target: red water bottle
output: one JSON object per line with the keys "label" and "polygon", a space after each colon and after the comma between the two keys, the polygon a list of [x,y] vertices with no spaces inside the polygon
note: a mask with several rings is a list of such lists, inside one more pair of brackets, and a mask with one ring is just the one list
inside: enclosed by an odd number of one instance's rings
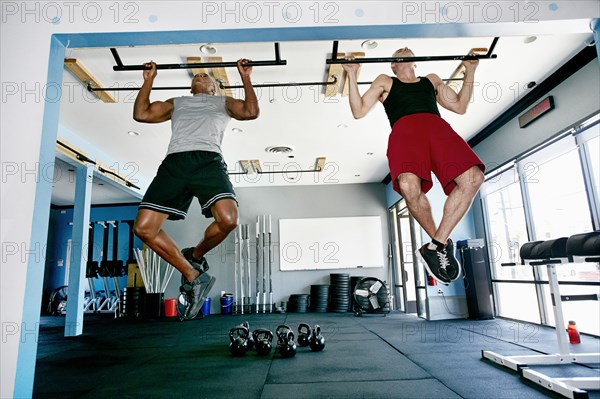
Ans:
{"label": "red water bottle", "polygon": [[568,327],[567,330],[569,338],[570,344],[580,344],[580,337],[575,321],[569,321]]}

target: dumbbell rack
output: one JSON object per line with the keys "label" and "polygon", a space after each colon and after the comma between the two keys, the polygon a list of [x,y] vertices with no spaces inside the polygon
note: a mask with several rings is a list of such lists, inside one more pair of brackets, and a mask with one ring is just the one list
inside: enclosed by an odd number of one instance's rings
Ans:
{"label": "dumbbell rack", "polygon": [[[535,365],[594,364],[600,363],[600,353],[570,353],[566,333],[562,326],[565,326],[562,308],[562,301],[583,300],[598,300],[598,295],[572,295],[561,297],[556,270],[557,265],[574,262],[600,262],[600,232],[592,232],[546,241],[537,241],[524,244],[521,248],[520,253],[522,264],[528,264],[532,266],[547,266],[549,286],[556,326],[556,331],[559,353],[542,355],[509,356],[501,355],[491,351],[482,351],[482,358],[490,360],[498,364],[519,372],[520,376],[550,390],[572,399],[588,398],[588,394],[585,390],[600,389],[600,377],[555,378],[534,370],[529,367]],[[516,264],[504,264],[501,266],[516,266]]]}

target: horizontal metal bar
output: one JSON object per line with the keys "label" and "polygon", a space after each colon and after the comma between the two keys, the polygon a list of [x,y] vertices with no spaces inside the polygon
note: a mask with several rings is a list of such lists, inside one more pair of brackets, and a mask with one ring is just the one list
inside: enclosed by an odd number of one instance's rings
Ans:
{"label": "horizontal metal bar", "polygon": [[[311,173],[320,172],[323,170],[319,168],[317,168],[313,170],[299,170],[277,171],[269,171],[265,172],[261,171],[256,171],[256,174],[260,175],[265,174],[273,174],[294,173]],[[227,172],[229,176],[230,175],[247,175],[251,174],[248,171],[244,172]]]}
{"label": "horizontal metal bar", "polygon": [[337,52],[338,42],[334,40],[332,54],[331,58],[326,60],[326,64],[340,64],[361,63],[359,64],[368,63],[386,63],[419,62],[428,61],[467,60],[492,59],[498,58],[496,57],[498,56],[492,53],[499,39],[497,36],[492,41],[487,53],[484,55],[459,55],[437,56],[424,56],[402,57],[391,57],[359,58],[351,60],[337,58]]}
{"label": "horizontal metal bar", "polygon": [[[338,82],[337,76],[333,75],[334,80],[330,82],[303,82],[295,83],[297,82],[281,83],[257,84],[251,84],[254,88],[277,87],[282,87],[305,86],[324,86],[333,85]],[[222,89],[233,89],[244,88],[244,85],[238,85],[228,86],[222,85],[222,82],[219,82],[219,87]]]}
{"label": "horizontal metal bar", "polygon": [[[443,81],[462,81],[465,79],[463,78],[448,78],[444,79],[440,79]],[[363,82],[357,82],[358,85],[369,85],[373,83],[365,81]]]}
{"label": "horizontal metal bar", "polygon": [[96,165],[95,161],[82,154],[76,150],[58,140],[57,139],[57,144],[63,147],[72,152],[76,155],[77,160],[89,163]]}
{"label": "horizontal metal bar", "polygon": [[599,299],[597,294],[581,294],[579,295],[561,295],[561,300],[566,302],[571,301],[595,301],[599,300]]}
{"label": "horizontal metal bar", "polygon": [[313,170],[298,170],[278,171],[269,171],[267,172],[257,171],[257,174],[274,174],[293,173],[303,173],[320,172],[323,170],[319,168],[317,168]]}
{"label": "horizontal metal bar", "polygon": [[[88,91],[93,91],[91,92],[100,91],[139,91],[141,87],[127,87],[105,88],[95,88],[88,85],[87,87]],[[183,86],[161,87],[153,87],[152,90],[185,90],[183,89],[191,90],[191,85],[189,86]]]}
{"label": "horizontal metal bar", "polygon": [[131,187],[135,188],[139,190],[141,188],[137,186],[121,176],[110,170],[105,169],[99,166],[98,169],[101,173],[107,173],[114,176],[119,179],[123,181],[126,185],[127,187]]}
{"label": "horizontal metal bar", "polygon": [[[307,86],[322,86],[333,85],[337,83],[337,79],[335,77],[334,80],[330,82],[299,82],[263,84],[253,84],[253,88],[278,87]],[[87,89],[92,92],[99,91],[139,91],[141,87],[127,87],[105,88],[95,88],[88,84]],[[152,90],[191,90],[191,86],[167,86],[165,87],[153,87]],[[218,86],[222,89],[233,89],[244,88],[244,85],[238,85],[228,86],[222,85],[220,81]]]}
{"label": "horizontal metal bar", "polygon": [[359,64],[368,63],[395,63],[412,62],[435,61],[460,60],[468,60],[491,59],[497,58],[497,55],[494,54],[490,55],[461,55],[439,56],[426,56],[404,57],[392,57],[370,58],[358,58],[353,60],[343,59],[327,59],[325,64],[344,64],[361,63]]}
{"label": "horizontal metal bar", "polygon": [[[177,69],[189,69],[207,67],[213,68],[226,67],[237,67],[237,62],[216,62],[212,63],[193,63],[171,64],[157,64],[156,66],[157,70],[162,70],[166,69],[170,70]],[[282,60],[280,61],[251,61],[244,65],[248,66],[280,66],[287,65],[287,60]],[[120,66],[113,66],[113,71],[131,71],[148,70],[151,68],[144,65],[124,65]]]}
{"label": "horizontal metal bar", "polygon": [[[529,284],[533,284],[542,285],[550,283],[547,281],[521,280],[512,280],[496,279],[492,279],[491,282],[494,283],[506,283]],[[586,286],[600,286],[600,282],[584,281],[559,281],[558,284],[561,285]]]}

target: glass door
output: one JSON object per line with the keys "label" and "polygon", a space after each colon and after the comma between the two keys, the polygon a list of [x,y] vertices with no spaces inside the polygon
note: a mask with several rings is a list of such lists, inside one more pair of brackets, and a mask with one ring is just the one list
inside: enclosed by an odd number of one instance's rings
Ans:
{"label": "glass door", "polygon": [[407,208],[403,199],[390,209],[390,222],[392,234],[393,246],[393,272],[395,280],[394,291],[395,301],[398,309],[405,313],[416,313],[421,317],[425,317],[425,300],[426,296],[425,281],[425,274],[423,268],[417,261],[414,255],[415,249],[420,247],[421,244],[420,235],[416,233],[415,223]]}

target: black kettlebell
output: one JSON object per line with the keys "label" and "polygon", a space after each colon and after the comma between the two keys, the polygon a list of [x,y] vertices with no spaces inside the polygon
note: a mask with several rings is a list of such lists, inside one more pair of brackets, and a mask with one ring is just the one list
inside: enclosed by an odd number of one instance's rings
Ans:
{"label": "black kettlebell", "polygon": [[[247,341],[248,346],[248,350],[252,350],[253,349],[255,345],[255,341],[252,334],[249,333]],[[246,321],[241,324],[241,325],[247,329],[250,333],[250,327],[248,322]]]}
{"label": "black kettlebell", "polygon": [[321,351],[324,349],[325,345],[325,339],[324,337],[320,335],[321,329],[319,325],[315,325],[314,330],[313,328],[312,334],[309,345],[310,345],[311,350],[317,352],[317,351]]}
{"label": "black kettlebell", "polygon": [[229,333],[230,340],[230,344],[229,348],[230,352],[233,356],[243,356],[248,350],[248,340],[249,332],[247,328],[241,325],[232,328]]}
{"label": "black kettlebell", "polygon": [[297,350],[297,346],[294,340],[294,334],[292,330],[286,325],[281,325],[276,328],[276,333],[278,337],[278,349],[280,353],[283,358],[289,358],[295,356]]}
{"label": "black kettlebell", "polygon": [[273,333],[269,330],[264,328],[260,328],[255,330],[252,334],[255,342],[255,347],[258,355],[263,356],[267,355],[271,352],[272,346]]}
{"label": "black kettlebell", "polygon": [[307,324],[301,323],[298,327],[298,337],[297,342],[299,347],[305,347],[309,345],[311,338],[311,329],[309,325]]}

